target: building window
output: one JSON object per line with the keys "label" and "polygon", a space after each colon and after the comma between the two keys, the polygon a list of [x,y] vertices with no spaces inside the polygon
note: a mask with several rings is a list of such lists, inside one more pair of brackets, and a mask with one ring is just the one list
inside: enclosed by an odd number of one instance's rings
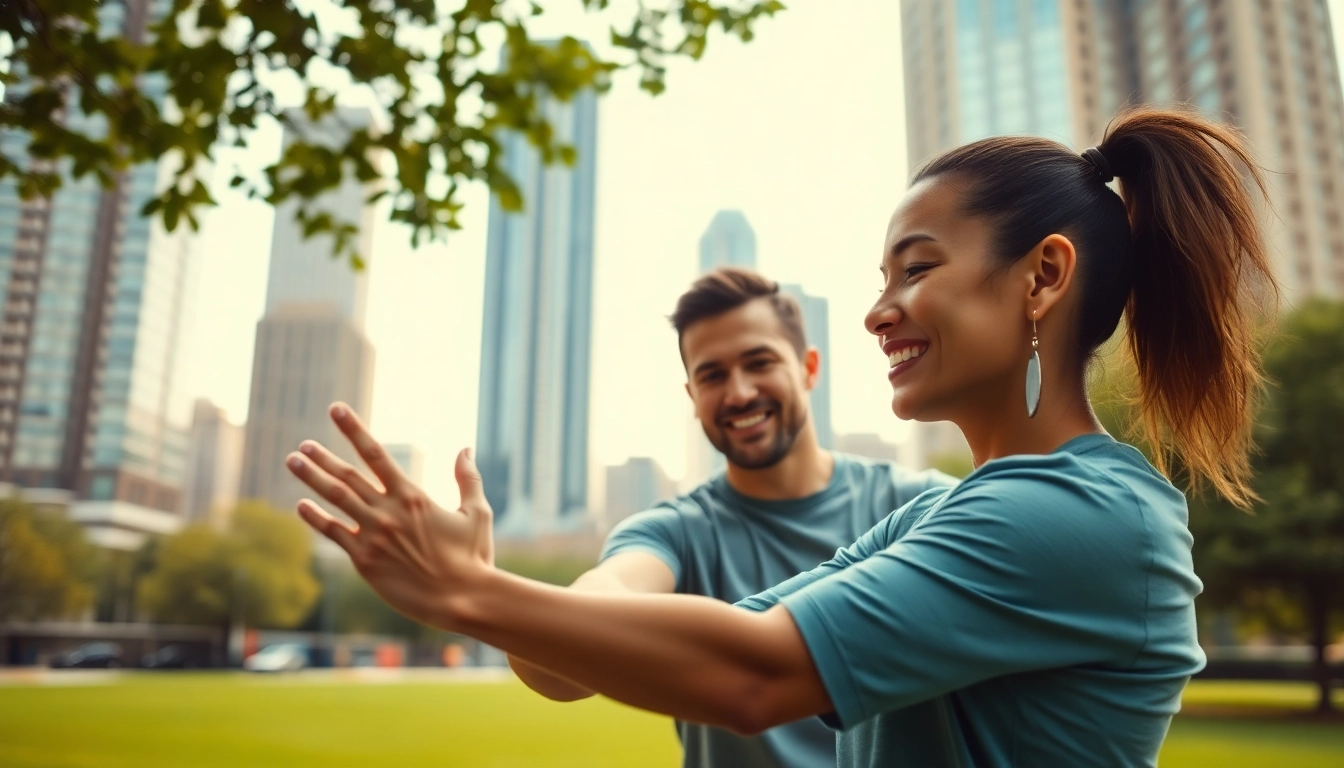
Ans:
{"label": "building window", "polygon": [[114,478],[109,476],[98,476],[92,479],[89,496],[93,500],[113,500],[115,488],[114,482]]}

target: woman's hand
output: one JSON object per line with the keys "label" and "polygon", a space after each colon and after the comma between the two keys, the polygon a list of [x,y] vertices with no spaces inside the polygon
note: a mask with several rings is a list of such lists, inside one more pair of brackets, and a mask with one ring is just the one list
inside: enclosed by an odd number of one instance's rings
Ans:
{"label": "woman's hand", "polygon": [[355,522],[353,527],[330,515],[309,498],[298,503],[299,514],[308,524],[346,550],[359,573],[386,602],[406,616],[431,626],[451,630],[467,593],[493,569],[492,512],[485,498],[480,477],[468,448],[458,455],[454,472],[463,498],[459,510],[442,510],[408,479],[347,405],[336,403],[329,410],[330,416],[380,482],[382,487],[314,441],[306,441],[286,458],[286,465],[295,476]]}

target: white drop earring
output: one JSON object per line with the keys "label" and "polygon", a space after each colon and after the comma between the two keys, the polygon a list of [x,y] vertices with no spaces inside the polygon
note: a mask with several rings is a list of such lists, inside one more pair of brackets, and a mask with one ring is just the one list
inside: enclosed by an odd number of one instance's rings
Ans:
{"label": "white drop earring", "polygon": [[1038,349],[1039,345],[1036,323],[1036,311],[1033,309],[1032,320],[1032,352],[1028,362],[1026,377],[1026,396],[1027,414],[1029,418],[1034,417],[1039,407],[1041,391],[1041,369]]}

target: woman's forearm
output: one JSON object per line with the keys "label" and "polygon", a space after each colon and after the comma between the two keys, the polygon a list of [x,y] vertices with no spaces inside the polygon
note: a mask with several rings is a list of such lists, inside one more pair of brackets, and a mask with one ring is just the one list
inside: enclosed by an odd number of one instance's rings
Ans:
{"label": "woman's forearm", "polygon": [[450,596],[450,627],[533,663],[583,687],[630,705],[683,719],[750,733],[830,709],[829,702],[798,630],[784,608],[756,614],[710,598],[682,595],[632,595],[587,593],[540,584],[499,571],[489,571],[472,587]]}
{"label": "woman's forearm", "polygon": [[593,697],[593,691],[586,689],[516,655],[508,654],[508,664],[519,679],[533,691],[551,700],[561,702],[570,702]]}

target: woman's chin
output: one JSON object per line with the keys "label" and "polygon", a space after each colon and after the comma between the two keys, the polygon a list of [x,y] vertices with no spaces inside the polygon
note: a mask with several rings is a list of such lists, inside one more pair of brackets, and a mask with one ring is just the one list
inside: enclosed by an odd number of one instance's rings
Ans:
{"label": "woman's chin", "polygon": [[915,399],[911,397],[909,393],[898,391],[893,393],[891,405],[894,415],[901,420],[912,421],[917,421],[919,410]]}

